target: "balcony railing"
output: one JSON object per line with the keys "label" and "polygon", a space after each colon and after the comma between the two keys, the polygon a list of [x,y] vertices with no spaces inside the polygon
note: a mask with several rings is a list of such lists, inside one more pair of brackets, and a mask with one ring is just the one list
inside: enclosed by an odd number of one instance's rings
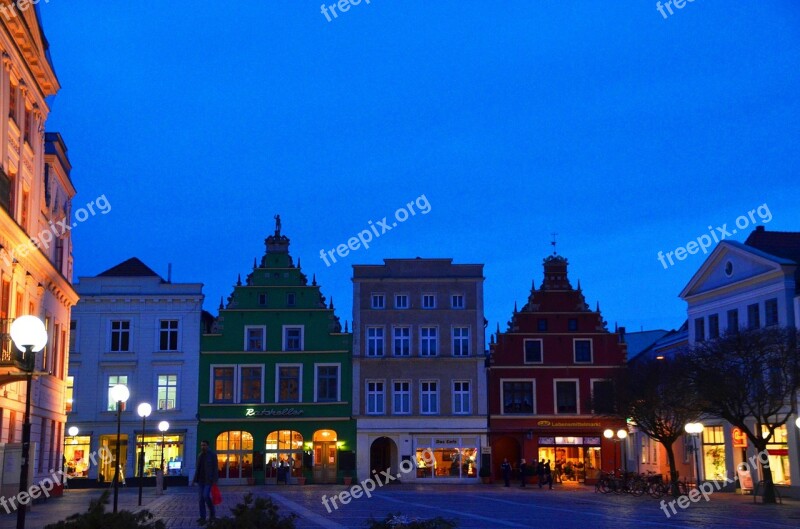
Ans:
{"label": "balcony railing", "polygon": [[0,366],[5,367],[16,367],[22,370],[29,371],[33,371],[34,355],[29,355],[27,359],[23,358],[23,354],[13,345],[10,334],[10,328],[13,318],[8,318],[4,319],[0,319]]}

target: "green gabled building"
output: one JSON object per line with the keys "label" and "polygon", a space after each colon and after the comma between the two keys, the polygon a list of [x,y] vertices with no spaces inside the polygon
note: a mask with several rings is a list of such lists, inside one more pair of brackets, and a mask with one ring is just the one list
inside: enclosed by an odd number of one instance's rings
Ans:
{"label": "green gabled building", "polygon": [[311,284],[289,254],[289,239],[280,233],[280,220],[278,216],[275,233],[266,239],[266,254],[242,283],[240,278],[226,304],[221,303],[218,318],[209,324],[202,337],[199,379],[198,442],[205,439],[218,454],[221,484],[272,483],[286,479],[290,483],[335,483],[352,472],[355,459],[356,423],[352,416],[352,334],[343,329],[331,303],[327,303],[314,279]]}

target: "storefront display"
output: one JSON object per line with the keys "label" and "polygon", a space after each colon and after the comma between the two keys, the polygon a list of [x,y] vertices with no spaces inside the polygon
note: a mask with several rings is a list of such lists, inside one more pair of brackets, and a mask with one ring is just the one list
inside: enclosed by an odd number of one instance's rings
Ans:
{"label": "storefront display", "polygon": [[702,449],[704,478],[707,480],[724,480],[726,471],[726,455],[724,437],[724,430],[723,426],[707,426],[702,430],[703,442]]}
{"label": "storefront display", "polygon": [[585,483],[586,479],[597,479],[601,466],[601,437],[555,436],[553,437],[539,437],[538,460],[550,461],[552,471],[556,473],[556,479],[565,482]]}
{"label": "storefront display", "polygon": [[65,440],[64,459],[65,457],[65,471],[68,478],[88,478],[90,465],[91,463],[90,454],[91,436],[67,436]]}
{"label": "storefront display", "polygon": [[[155,476],[156,470],[160,467],[162,460],[162,435],[147,435],[143,437],[137,436],[137,452],[136,457],[139,459],[142,447],[142,443],[144,443],[144,461],[143,468],[145,477]],[[183,468],[183,458],[184,444],[182,435],[168,435],[163,437],[163,459],[165,470],[169,475],[181,475]]]}
{"label": "storefront display", "polygon": [[[773,480],[775,484],[782,485],[791,485],[790,465],[788,448],[787,429],[785,424],[775,430],[774,435],[767,447],[768,458]],[[768,428],[763,426],[763,435],[765,438],[768,434]]]}
{"label": "storefront display", "polygon": [[[477,457],[479,452],[478,439],[474,437],[461,438],[457,437],[420,437],[415,439],[415,458],[417,462],[416,478],[440,478],[469,479],[478,477],[478,461]],[[433,458],[429,457],[432,452]]]}

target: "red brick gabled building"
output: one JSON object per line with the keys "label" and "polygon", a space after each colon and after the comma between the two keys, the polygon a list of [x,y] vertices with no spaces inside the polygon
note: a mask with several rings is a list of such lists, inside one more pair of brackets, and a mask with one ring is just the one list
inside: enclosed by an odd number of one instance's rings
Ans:
{"label": "red brick gabled building", "polygon": [[549,458],[554,469],[558,460],[566,470],[565,482],[593,483],[599,469],[609,470],[622,464],[621,444],[604,438],[603,431],[609,428],[615,431],[625,427],[624,421],[612,420],[593,414],[591,407],[591,392],[602,390],[604,381],[616,370],[624,367],[626,360],[624,329],[614,333],[608,331],[599,310],[591,311],[579,286],[573,289],[567,275],[568,259],[554,254],[544,260],[544,279],[539,289],[533,287],[527,302],[519,311],[516,306],[507,332],[497,332],[490,345],[491,359],[488,371],[489,441],[492,451],[492,468],[496,477],[500,476],[499,467],[505,457],[516,466],[521,458],[531,461]]}

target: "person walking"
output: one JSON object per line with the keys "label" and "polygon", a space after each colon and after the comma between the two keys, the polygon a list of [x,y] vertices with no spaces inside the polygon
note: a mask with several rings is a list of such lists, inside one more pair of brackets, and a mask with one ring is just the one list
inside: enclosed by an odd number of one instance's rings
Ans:
{"label": "person walking", "polygon": [[206,506],[208,506],[211,520],[216,519],[215,512],[215,507],[211,498],[211,488],[218,480],[217,454],[209,449],[209,444],[206,439],[201,442],[201,451],[198,455],[196,465],[196,470],[192,483],[197,483],[199,487],[199,507],[200,517],[199,522],[204,523],[206,520]]}
{"label": "person walking", "polygon": [[545,475],[544,464],[546,460],[542,459],[538,463],[536,469],[536,473],[538,477],[538,483],[540,490],[544,483]]}
{"label": "person walking", "polygon": [[549,489],[552,490],[553,485],[553,481],[551,465],[550,460],[547,460],[545,464],[544,465],[544,470],[545,478],[549,486]]}
{"label": "person walking", "polygon": [[525,477],[527,467],[526,460],[522,458],[519,466],[521,482],[521,487],[525,488],[525,483],[526,475]]}
{"label": "person walking", "polygon": [[509,463],[507,458],[503,458],[505,459],[501,465],[501,469],[505,485],[505,487],[510,487],[511,469],[511,464]]}

